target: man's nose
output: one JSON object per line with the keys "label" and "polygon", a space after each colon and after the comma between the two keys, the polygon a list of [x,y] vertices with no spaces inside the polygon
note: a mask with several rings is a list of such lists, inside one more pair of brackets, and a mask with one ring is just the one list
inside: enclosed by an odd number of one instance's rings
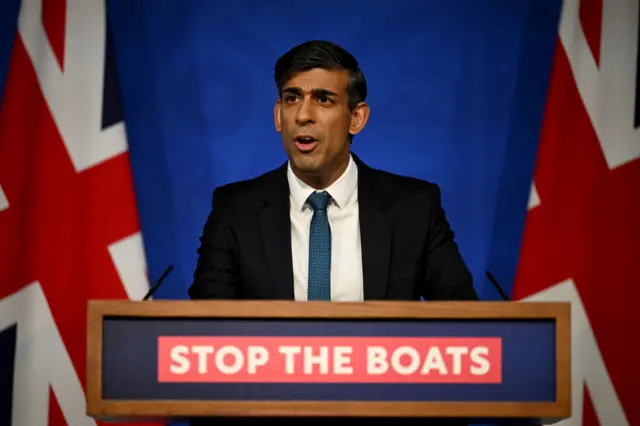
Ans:
{"label": "man's nose", "polygon": [[314,121],[314,113],[312,103],[312,98],[304,98],[300,104],[296,114],[296,123],[300,125],[307,124]]}

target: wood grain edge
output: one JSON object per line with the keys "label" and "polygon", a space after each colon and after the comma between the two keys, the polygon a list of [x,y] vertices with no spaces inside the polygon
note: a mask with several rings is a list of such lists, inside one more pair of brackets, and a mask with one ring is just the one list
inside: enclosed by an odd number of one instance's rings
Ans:
{"label": "wood grain edge", "polygon": [[571,404],[571,358],[572,354],[571,345],[571,306],[568,302],[559,313],[556,319],[556,402],[563,412],[562,416],[567,418],[571,416],[572,409]]}
{"label": "wood grain edge", "polygon": [[103,408],[104,402],[102,398],[102,352],[103,330],[103,315],[101,309],[92,309],[89,305],[87,319],[87,336],[86,359],[86,409],[88,414],[100,412]]}
{"label": "wood grain edge", "polygon": [[99,409],[92,414],[102,418],[135,417],[147,416],[152,417],[171,417],[177,412],[186,417],[195,416],[230,416],[321,417],[434,417],[475,418],[479,417],[500,418],[557,418],[564,417],[566,411],[555,403],[481,402],[388,402],[297,401],[293,402],[267,401],[105,401]]}
{"label": "wood grain edge", "polygon": [[381,301],[351,302],[303,302],[272,300],[248,301],[207,301],[201,300],[195,301],[179,300],[144,301],[95,300],[88,305],[90,310],[99,312],[102,316],[143,317],[221,318],[349,318],[380,319],[389,318],[408,319],[412,318],[421,319],[557,319],[562,313],[565,302],[487,302],[483,301],[435,302],[403,302]]}

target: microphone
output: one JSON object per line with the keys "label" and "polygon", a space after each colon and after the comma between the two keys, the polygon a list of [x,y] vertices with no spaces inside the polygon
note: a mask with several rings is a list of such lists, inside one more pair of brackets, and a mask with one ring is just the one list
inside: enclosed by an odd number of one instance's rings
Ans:
{"label": "microphone", "polygon": [[167,276],[171,271],[173,269],[173,265],[169,265],[167,268],[160,277],[154,286],[149,289],[149,290],[142,300],[148,300],[157,289],[162,283]]}
{"label": "microphone", "polygon": [[[509,297],[503,289],[499,284],[495,278],[490,272],[490,271],[486,270],[485,272],[487,276],[492,284],[497,290],[501,296],[504,300],[509,301],[510,299]],[[540,425],[536,423],[535,426],[540,426]]]}
{"label": "microphone", "polygon": [[497,281],[491,273],[487,270],[486,269],[486,274],[490,281],[497,290],[503,299],[508,301],[510,299],[506,293],[498,283]]}

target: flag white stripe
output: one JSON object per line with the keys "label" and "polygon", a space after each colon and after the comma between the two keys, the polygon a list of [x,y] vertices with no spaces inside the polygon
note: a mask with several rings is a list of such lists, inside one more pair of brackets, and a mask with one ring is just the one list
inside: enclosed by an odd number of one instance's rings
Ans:
{"label": "flag white stripe", "polygon": [[4,191],[2,187],[2,185],[0,185],[0,211],[2,211],[9,208],[9,202]]}

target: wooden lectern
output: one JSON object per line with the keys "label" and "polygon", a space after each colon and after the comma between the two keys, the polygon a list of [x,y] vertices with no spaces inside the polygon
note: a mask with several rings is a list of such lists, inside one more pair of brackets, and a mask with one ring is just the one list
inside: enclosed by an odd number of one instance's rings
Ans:
{"label": "wooden lectern", "polygon": [[87,383],[87,408],[89,416],[106,421],[192,418],[197,417],[383,417],[464,418],[471,423],[548,424],[570,417],[570,307],[569,303],[507,302],[373,302],[213,301],[91,301],[88,310]]}

